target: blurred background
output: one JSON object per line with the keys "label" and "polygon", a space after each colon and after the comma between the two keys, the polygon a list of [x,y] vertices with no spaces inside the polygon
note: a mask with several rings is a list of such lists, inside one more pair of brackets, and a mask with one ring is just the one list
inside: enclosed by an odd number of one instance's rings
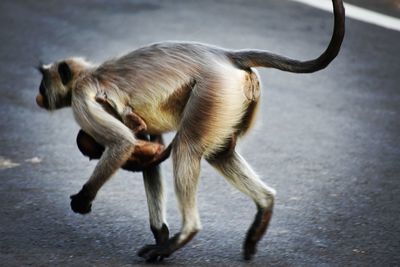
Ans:
{"label": "blurred background", "polygon": [[[69,108],[47,114],[34,104],[41,77],[34,68],[40,60],[47,63],[69,56],[83,56],[94,62],[101,62],[150,43],[166,40],[185,40],[203,42],[234,49],[249,48],[265,49],[299,59],[309,59],[318,56],[328,44],[333,24],[332,14],[297,2],[277,0],[165,1],[124,0],[118,1],[20,1],[2,0],[0,7],[0,266],[139,266],[145,264],[135,253],[140,247],[153,241],[149,227],[146,201],[141,174],[121,171],[100,191],[89,215],[81,216],[73,213],[69,206],[69,195],[77,192],[90,175],[95,165],[80,154],[74,142],[78,129]],[[252,132],[239,143],[239,149],[266,183],[277,190],[276,208],[269,230],[258,246],[258,253],[251,263],[242,261],[241,248],[244,237],[256,211],[252,201],[234,189],[204,161],[198,197],[203,229],[192,242],[165,261],[164,265],[217,266],[395,266],[400,264],[400,121],[400,32],[348,18],[345,40],[340,55],[328,68],[315,74],[303,75],[290,74],[268,69],[260,69],[263,86],[261,107],[256,125]],[[174,194],[170,159],[163,166],[168,192],[168,220],[172,234],[180,230],[180,218]],[[398,18],[400,14],[399,0],[348,0],[352,4]]]}

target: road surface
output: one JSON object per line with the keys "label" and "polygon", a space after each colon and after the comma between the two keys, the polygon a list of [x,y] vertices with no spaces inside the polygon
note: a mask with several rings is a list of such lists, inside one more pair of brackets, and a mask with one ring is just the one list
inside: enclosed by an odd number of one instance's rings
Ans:
{"label": "road surface", "polygon": [[[102,189],[94,203],[92,213],[86,216],[77,215],[70,210],[69,195],[77,192],[89,176],[95,165],[80,154],[74,142],[78,129],[69,108],[50,114],[38,108],[34,101],[40,82],[40,76],[33,67],[41,60],[47,62],[75,55],[97,62],[125,53],[146,44],[166,40],[186,40],[203,42],[231,48],[259,48],[301,59],[313,58],[325,49],[331,34],[332,14],[297,3],[279,0],[189,1],[117,1],[111,5],[108,1],[9,1],[0,2],[0,30],[1,38],[0,61],[0,266],[141,266],[146,264],[135,253],[142,245],[153,242],[148,223],[146,203],[141,174],[121,171]],[[241,151],[265,182],[277,190],[276,206],[270,228],[258,247],[258,253],[251,263],[243,261],[241,255],[242,241],[255,213],[254,203],[231,187],[207,163],[203,162],[198,199],[203,229],[192,242],[165,261],[163,265],[176,266],[395,266],[400,264],[400,49],[400,33],[348,19],[346,39],[339,57],[325,70],[311,75],[299,75],[264,69],[260,71],[264,88],[260,113],[254,129],[239,145]],[[168,192],[168,220],[172,234],[179,230],[180,218],[173,190],[171,162],[167,161],[163,166]]]}

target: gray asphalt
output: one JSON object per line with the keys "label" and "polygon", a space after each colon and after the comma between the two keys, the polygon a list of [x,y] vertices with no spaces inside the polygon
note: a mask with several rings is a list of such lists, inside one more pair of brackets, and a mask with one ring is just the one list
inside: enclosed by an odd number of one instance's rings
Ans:
{"label": "gray asphalt", "polygon": [[398,18],[400,18],[400,0],[347,0],[344,2],[351,4],[374,11]]}
{"label": "gray asphalt", "polygon": [[[331,14],[296,3],[278,0],[192,1],[120,1],[110,4],[107,0],[90,1],[31,1],[0,1],[0,163],[0,266],[133,266],[146,265],[135,253],[143,245],[152,242],[141,175],[120,171],[99,193],[90,215],[82,216],[73,213],[69,206],[69,195],[77,192],[89,176],[95,165],[80,154],[75,144],[78,128],[69,109],[48,114],[37,107],[34,100],[41,77],[33,68],[40,59],[47,62],[73,55],[80,55],[97,62],[119,55],[149,43],[165,40],[192,40],[233,48],[260,48],[302,59],[314,58],[324,49],[330,38],[332,23]],[[229,185],[204,161],[198,198],[203,229],[192,242],[165,261],[162,265],[258,266],[400,266],[400,64],[400,33],[348,19],[346,39],[339,57],[326,70],[310,75],[297,75],[264,69],[260,71],[264,88],[261,111],[255,128],[240,144],[240,150],[264,180],[278,191],[275,212],[268,233],[259,244],[258,253],[251,263],[244,262],[241,257],[241,247],[245,233],[255,214],[255,204]],[[168,220],[172,232],[179,231],[180,219],[173,191],[171,164],[169,160],[163,165],[168,191]],[[7,158],[20,166],[6,167]]]}

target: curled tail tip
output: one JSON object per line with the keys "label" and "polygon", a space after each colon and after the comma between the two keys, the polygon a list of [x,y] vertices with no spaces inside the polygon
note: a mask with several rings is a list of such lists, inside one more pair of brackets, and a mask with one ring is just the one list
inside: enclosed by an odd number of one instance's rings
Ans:
{"label": "curled tail tip", "polygon": [[238,68],[246,70],[252,67],[263,67],[279,69],[279,70],[296,73],[310,73],[318,71],[327,67],[339,53],[345,34],[345,10],[342,0],[332,0],[334,12],[334,27],[332,37],[326,50],[316,59],[305,61],[301,61],[270,53],[270,52],[259,50],[247,50],[231,51],[227,52],[227,55]]}

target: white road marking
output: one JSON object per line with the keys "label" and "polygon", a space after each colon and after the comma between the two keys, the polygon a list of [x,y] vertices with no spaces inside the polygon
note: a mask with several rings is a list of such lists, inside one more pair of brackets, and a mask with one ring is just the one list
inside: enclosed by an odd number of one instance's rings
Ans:
{"label": "white road marking", "polygon": [[0,170],[5,169],[12,168],[16,167],[20,165],[19,163],[16,163],[9,159],[3,158],[5,157],[0,156]]}
{"label": "white road marking", "polygon": [[[362,8],[349,4],[345,3],[344,5],[346,10],[346,17],[347,17],[372,24],[393,30],[400,31],[400,19]],[[327,11],[332,12],[332,2],[328,0],[290,0],[292,1],[301,3],[317,8]]]}
{"label": "white road marking", "polygon": [[32,157],[34,158],[26,159],[25,162],[28,162],[33,164],[37,164],[42,162],[42,159],[38,157]]}

